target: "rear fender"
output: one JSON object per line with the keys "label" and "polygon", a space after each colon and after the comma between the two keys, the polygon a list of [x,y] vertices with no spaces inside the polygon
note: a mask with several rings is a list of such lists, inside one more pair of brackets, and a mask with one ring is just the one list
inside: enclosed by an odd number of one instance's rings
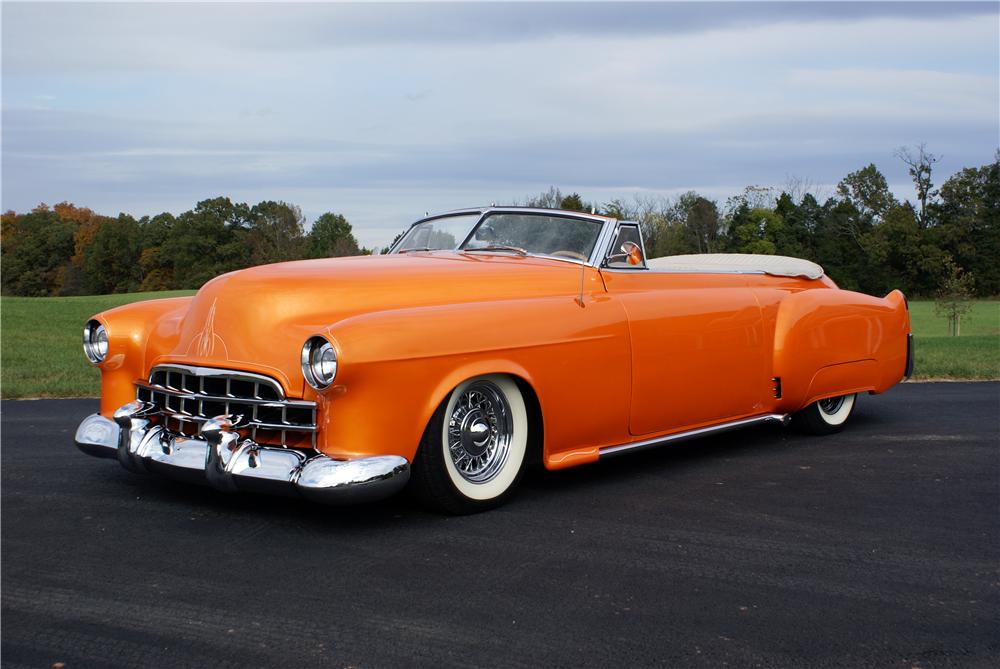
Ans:
{"label": "rear fender", "polygon": [[774,375],[782,379],[782,397],[779,402],[779,409],[796,411],[818,399],[855,392],[883,392],[901,380],[905,374],[908,336],[910,327],[904,295],[896,289],[883,298],[842,290],[816,289],[792,294],[782,300],[777,314],[773,363]]}

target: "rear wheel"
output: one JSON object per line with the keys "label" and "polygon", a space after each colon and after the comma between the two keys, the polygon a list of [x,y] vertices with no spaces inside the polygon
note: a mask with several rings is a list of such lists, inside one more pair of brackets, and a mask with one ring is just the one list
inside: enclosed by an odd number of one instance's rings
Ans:
{"label": "rear wheel", "polygon": [[516,383],[508,377],[500,375],[487,375],[467,380],[454,389],[436,411],[426,429],[413,464],[411,479],[414,491],[425,504],[439,510],[459,514],[472,513],[495,507],[507,499],[519,480],[524,464],[528,440],[528,417],[524,399]]}
{"label": "rear wheel", "polygon": [[827,398],[815,402],[794,415],[794,421],[797,427],[808,433],[820,435],[831,434],[841,431],[844,425],[852,413],[856,402],[857,394],[850,394],[835,397]]}

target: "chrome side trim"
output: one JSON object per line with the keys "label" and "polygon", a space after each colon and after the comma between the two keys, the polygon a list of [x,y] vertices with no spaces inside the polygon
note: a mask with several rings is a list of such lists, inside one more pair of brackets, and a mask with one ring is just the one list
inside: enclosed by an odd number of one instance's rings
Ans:
{"label": "chrome side trim", "polygon": [[672,442],[677,442],[732,430],[752,425],[773,422],[777,422],[785,426],[791,418],[788,414],[782,414],[772,413],[728,422],[696,429],[666,435],[651,439],[602,448],[598,451],[601,459],[625,453],[644,450]]}
{"label": "chrome side trim", "polygon": [[222,491],[261,492],[282,495],[299,495],[313,501],[329,504],[356,503],[384,498],[400,491],[409,478],[410,463],[402,456],[384,455],[343,461],[310,451],[260,445],[249,439],[241,439],[231,420],[225,416],[209,420],[202,426],[200,438],[189,438],[168,433],[159,425],[151,424],[147,417],[155,407],[139,401],[126,404],[115,412],[114,422],[98,414],[86,417],[77,429],[74,442],[82,452],[98,457],[118,459],[121,465],[132,472],[159,474],[172,479],[209,485]]}
{"label": "chrome side trim", "polygon": [[[685,270],[661,269],[646,267],[641,270],[645,273],[668,274],[693,274],[704,275],[708,274],[743,275],[765,275],[766,273],[762,271],[717,270]],[[604,267],[601,272],[608,272],[612,273],[623,272],[629,272],[634,273],[638,269]]]}

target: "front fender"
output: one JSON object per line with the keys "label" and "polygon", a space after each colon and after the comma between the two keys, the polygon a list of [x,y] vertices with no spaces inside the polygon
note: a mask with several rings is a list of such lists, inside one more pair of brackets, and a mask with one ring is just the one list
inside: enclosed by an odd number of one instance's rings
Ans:
{"label": "front fender", "polygon": [[341,365],[335,386],[318,395],[323,408],[320,450],[338,457],[358,457],[375,453],[391,453],[412,459],[428,421],[448,393],[463,380],[484,374],[505,373],[523,379],[536,392],[546,424],[544,450],[546,456],[584,445],[610,443],[627,431],[629,358],[625,317],[619,304],[606,298],[595,298],[582,308],[568,296],[399,309],[359,315],[334,324],[325,332],[337,345]]}
{"label": "front fender", "polygon": [[98,365],[101,372],[101,398],[100,413],[109,419],[118,407],[135,399],[135,379],[143,377],[148,368],[147,359],[148,345],[151,337],[162,339],[176,338],[179,326],[191,303],[193,297],[178,297],[137,302],[111,309],[97,314],[93,318],[105,324],[109,338],[109,353],[104,362]]}

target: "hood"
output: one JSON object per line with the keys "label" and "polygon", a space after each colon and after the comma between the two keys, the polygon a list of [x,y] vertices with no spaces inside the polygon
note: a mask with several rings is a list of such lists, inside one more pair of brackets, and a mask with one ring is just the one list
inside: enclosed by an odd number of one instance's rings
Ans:
{"label": "hood", "polygon": [[296,392],[302,384],[279,372],[297,366],[298,354],[305,339],[351,316],[396,308],[559,295],[574,296],[580,288],[581,265],[548,259],[491,254],[464,254],[447,251],[436,252],[299,261],[255,267],[223,275],[205,284],[193,299],[187,312],[174,327],[157,328],[161,340],[151,343],[148,365],[172,362],[257,371],[279,377],[290,392]]}

